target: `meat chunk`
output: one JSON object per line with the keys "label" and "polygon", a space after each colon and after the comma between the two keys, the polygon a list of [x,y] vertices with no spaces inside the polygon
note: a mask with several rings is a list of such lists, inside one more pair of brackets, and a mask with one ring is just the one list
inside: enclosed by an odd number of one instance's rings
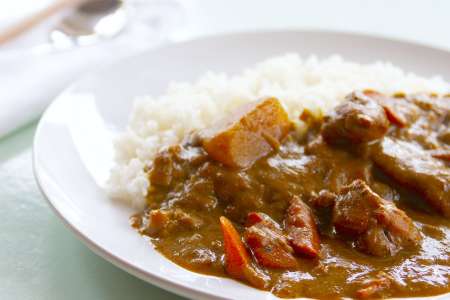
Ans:
{"label": "meat chunk", "polygon": [[415,105],[411,105],[411,102],[402,95],[400,94],[396,96],[389,96],[373,91],[367,90],[363,92],[367,96],[373,99],[383,107],[387,116],[388,120],[393,124],[399,127],[404,127],[408,126],[412,123],[418,118],[420,111]]}
{"label": "meat chunk", "polygon": [[249,246],[260,265],[273,268],[292,268],[297,266],[297,262],[293,254],[293,249],[289,244],[287,239],[278,223],[277,223],[268,216],[262,213],[255,213],[253,212],[249,214],[247,224],[252,224],[244,231],[244,237],[248,246]]}
{"label": "meat chunk", "polygon": [[401,183],[421,193],[431,205],[445,216],[450,218],[450,168],[446,165],[444,161],[433,157],[433,153],[427,152],[418,144],[391,138],[385,138],[380,144],[375,147],[372,153],[372,158],[376,164],[388,174]]}
{"label": "meat chunk", "polygon": [[319,256],[320,246],[320,240],[314,215],[312,211],[307,204],[306,204],[298,197],[294,197],[287,211],[287,214],[285,220],[285,228],[291,245],[297,254],[312,258],[315,258]]}
{"label": "meat chunk", "polygon": [[402,184],[422,194],[429,203],[433,207],[445,216],[450,217],[450,168],[449,164],[450,148],[444,139],[450,123],[450,103],[449,98],[439,97],[435,95],[418,94],[410,96],[404,96],[393,99],[386,97],[376,96],[379,102],[393,110],[395,114],[400,114],[405,121],[402,128],[394,128],[384,140],[373,149],[371,156],[375,163],[389,175]]}
{"label": "meat chunk", "polygon": [[332,222],[335,227],[337,232],[354,238],[359,249],[367,253],[377,256],[385,256],[394,255],[400,250],[405,247],[416,246],[421,239],[420,234],[410,218],[401,210],[396,207],[394,203],[383,199],[371,190],[367,184],[361,180],[355,180],[353,183],[343,188],[337,196],[336,202],[333,211]]}
{"label": "meat chunk", "polygon": [[406,247],[410,245],[417,245],[421,238],[420,234],[418,230],[413,223],[411,219],[407,216],[405,212],[397,208],[393,202],[387,201],[379,197],[379,207],[374,211],[374,215],[378,222],[380,224],[390,233],[390,237],[397,239],[396,243]]}
{"label": "meat chunk", "polygon": [[361,234],[357,240],[356,246],[362,251],[371,255],[379,257],[388,257],[396,254],[401,249],[391,241],[383,226],[379,225],[377,221],[372,218],[368,223],[367,230]]}
{"label": "meat chunk", "polygon": [[182,230],[189,230],[198,229],[203,223],[201,220],[181,210],[181,209],[176,208],[174,209],[158,209],[145,211],[140,221],[137,229],[144,234],[154,237],[159,237],[166,236],[172,232]]}
{"label": "meat chunk", "polygon": [[385,111],[375,100],[361,92],[355,92],[347,96],[347,101],[336,107],[334,111],[326,118],[322,131],[322,135],[327,142],[331,144],[366,143],[381,138],[388,131],[389,123]]}
{"label": "meat chunk", "polygon": [[290,130],[292,125],[286,112],[277,98],[267,98],[241,107],[227,118],[222,120],[212,127],[201,132],[202,145],[211,157],[229,167],[238,167],[242,168],[251,166],[255,161],[271,152],[274,148],[277,149],[280,143]]}
{"label": "meat chunk", "polygon": [[384,107],[388,115],[395,115],[396,121],[391,121],[398,126],[390,131],[389,136],[407,141],[414,141],[423,147],[428,150],[441,148],[450,150],[445,143],[445,131],[450,127],[450,99],[438,97],[434,95],[418,94],[407,96],[404,95],[396,97],[380,96],[375,97],[380,104]]}
{"label": "meat chunk", "polygon": [[358,180],[349,185],[344,187],[339,193],[333,211],[332,221],[335,227],[338,232],[350,235],[358,235],[368,231],[369,222],[372,212],[377,206],[378,196],[369,189],[363,181]]}
{"label": "meat chunk", "polygon": [[333,193],[327,190],[321,190],[318,194],[314,193],[311,198],[310,201],[314,207],[321,208],[325,208],[332,207],[335,203],[337,196]]}
{"label": "meat chunk", "polygon": [[375,256],[385,257],[394,255],[403,248],[409,248],[417,245],[421,239],[421,236],[409,217],[401,210],[396,208],[394,204],[387,201],[384,201],[378,209],[374,211],[375,218],[370,219],[368,229],[358,240],[358,247],[364,251]]}
{"label": "meat chunk", "polygon": [[180,146],[174,146],[169,148],[161,150],[155,158],[153,162],[153,165],[149,173],[149,179],[153,185],[166,186],[170,186],[172,179],[172,175],[174,162],[173,161],[173,154],[180,151]]}

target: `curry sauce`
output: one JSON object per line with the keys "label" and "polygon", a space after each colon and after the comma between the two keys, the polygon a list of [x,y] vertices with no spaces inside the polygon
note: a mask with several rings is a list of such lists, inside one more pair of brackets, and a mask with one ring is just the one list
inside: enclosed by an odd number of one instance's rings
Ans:
{"label": "curry sauce", "polygon": [[234,278],[253,286],[270,291],[280,297],[338,298],[343,297],[412,297],[434,295],[450,292],[450,130],[450,98],[431,95],[387,96],[371,91],[351,93],[341,105],[324,117],[317,117],[305,111],[300,118],[308,125],[308,133],[298,136],[277,100],[273,98],[265,99],[234,113],[230,119],[219,121],[220,125],[191,135],[181,143],[161,150],[147,171],[151,182],[145,211],[132,217],[132,225],[142,234],[150,237],[156,249],[172,261],[194,272]]}

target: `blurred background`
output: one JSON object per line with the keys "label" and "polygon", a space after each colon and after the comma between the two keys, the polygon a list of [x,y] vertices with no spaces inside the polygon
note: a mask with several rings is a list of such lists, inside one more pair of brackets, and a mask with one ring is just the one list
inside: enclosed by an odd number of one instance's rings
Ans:
{"label": "blurred background", "polygon": [[450,48],[449,21],[447,13],[450,9],[449,0],[381,0],[373,1],[347,0],[335,1],[315,0],[248,0],[244,1],[232,0],[224,1],[214,0],[24,0],[1,0],[0,5],[0,100],[4,108],[0,113],[0,137],[38,117],[49,102],[59,91],[80,74],[126,56],[161,44],[175,42],[202,36],[237,31],[290,29],[347,31],[416,41],[438,47]]}
{"label": "blurred background", "polygon": [[0,236],[0,299],[182,299],[170,293],[143,282],[114,267],[88,250],[57,218],[47,206],[34,181],[31,164],[31,146],[36,123],[44,109],[58,93],[74,80],[93,69],[152,47],[208,35],[242,31],[291,29],[347,31],[412,41],[450,50],[450,0],[379,0],[375,1],[349,0],[331,1],[319,0],[226,0],[91,0],[88,4],[78,0],[0,0]]}

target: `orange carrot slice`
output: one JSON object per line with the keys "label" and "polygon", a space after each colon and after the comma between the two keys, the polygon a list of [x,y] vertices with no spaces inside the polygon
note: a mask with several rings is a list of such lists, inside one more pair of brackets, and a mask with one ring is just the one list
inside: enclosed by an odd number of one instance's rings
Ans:
{"label": "orange carrot slice", "polygon": [[224,244],[226,264],[226,270],[228,274],[237,279],[243,280],[248,282],[257,288],[264,289],[268,287],[271,278],[251,265],[251,259],[243,243],[239,234],[236,230],[231,222],[225,217],[221,215],[220,222],[224,238]]}
{"label": "orange carrot slice", "polygon": [[226,260],[226,269],[228,273],[232,276],[236,278],[245,280],[244,275],[245,274],[244,269],[250,263],[250,258],[241,239],[239,234],[236,230],[232,224],[226,217],[222,216],[220,219],[221,226],[224,238],[224,244]]}

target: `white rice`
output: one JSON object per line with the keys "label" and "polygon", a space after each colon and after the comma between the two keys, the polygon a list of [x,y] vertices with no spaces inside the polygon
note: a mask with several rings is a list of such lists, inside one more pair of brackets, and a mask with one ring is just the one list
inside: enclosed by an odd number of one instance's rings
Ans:
{"label": "white rice", "polygon": [[150,164],[154,156],[161,147],[179,142],[190,131],[206,127],[238,106],[265,96],[275,96],[283,103],[291,118],[296,119],[305,107],[317,113],[325,112],[338,104],[346,94],[354,90],[370,88],[385,93],[403,92],[407,93],[424,92],[449,93],[450,85],[438,77],[426,79],[404,71],[389,63],[381,62],[365,65],[344,61],[340,56],[333,56],[321,61],[315,55],[303,60],[298,54],[287,54],[266,60],[235,76],[219,73],[208,73],[199,78],[195,83],[172,83],[165,94],[158,97],[144,96],[135,100],[127,130],[117,138],[115,143],[116,165],[112,170],[107,190],[111,196],[137,208],[142,208],[145,204],[145,198],[150,182],[143,169]]}

